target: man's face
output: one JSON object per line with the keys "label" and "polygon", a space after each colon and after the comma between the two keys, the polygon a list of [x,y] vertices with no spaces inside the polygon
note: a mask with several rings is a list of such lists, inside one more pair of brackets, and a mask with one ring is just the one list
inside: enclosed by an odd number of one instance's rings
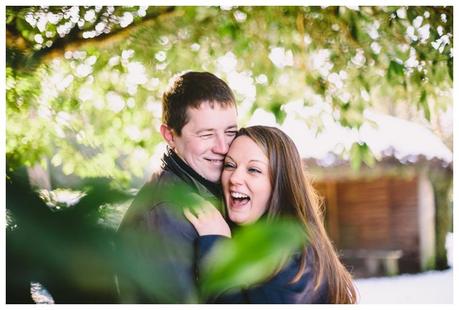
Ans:
{"label": "man's face", "polygon": [[208,102],[204,102],[197,108],[189,108],[187,112],[188,118],[188,123],[182,128],[181,135],[177,136],[174,132],[173,143],[173,148],[178,155],[192,168],[199,174],[206,179],[213,182],[218,182],[220,179],[224,158],[237,132],[237,114],[235,106],[227,107],[222,107],[215,103],[212,108]]}

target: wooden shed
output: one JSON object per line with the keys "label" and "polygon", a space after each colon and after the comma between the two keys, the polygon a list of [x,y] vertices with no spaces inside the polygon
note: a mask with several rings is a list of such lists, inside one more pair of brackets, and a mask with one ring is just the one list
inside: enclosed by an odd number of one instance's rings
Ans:
{"label": "wooden shed", "polygon": [[[451,169],[443,168],[425,162],[408,166],[392,163],[392,167],[384,163],[379,163],[371,169],[365,169],[357,175],[349,168],[337,167],[320,173],[316,171],[314,185],[324,200],[324,212],[326,229],[348,268],[358,277],[413,272],[435,268],[437,257],[437,248],[443,245],[446,232],[441,233],[442,228],[439,223],[439,215],[450,209],[450,205],[437,205],[435,197],[447,195],[447,189],[434,187],[432,178],[439,174],[446,180],[453,177]],[[313,172],[317,169],[309,168]]]}
{"label": "wooden shed", "polygon": [[[358,130],[343,127],[335,121],[331,115],[331,110],[325,103],[319,103],[314,107],[304,108],[300,103],[285,107],[289,114],[281,127],[294,141],[303,159],[306,172],[311,175],[315,186],[324,199],[324,209],[326,229],[346,265],[356,277],[365,277],[377,275],[418,272],[423,270],[447,268],[446,250],[444,246],[446,234],[452,229],[452,152],[432,131],[420,124],[372,111],[364,112],[365,122]],[[346,155],[354,143],[366,143],[376,159],[376,164],[371,167],[364,166],[358,171],[353,171]],[[307,125],[305,120],[308,116],[310,120],[319,119],[324,129],[319,132],[310,129],[311,124]],[[259,114],[257,119],[253,119],[252,123],[263,123]],[[277,126],[273,123],[264,123],[268,125]]]}

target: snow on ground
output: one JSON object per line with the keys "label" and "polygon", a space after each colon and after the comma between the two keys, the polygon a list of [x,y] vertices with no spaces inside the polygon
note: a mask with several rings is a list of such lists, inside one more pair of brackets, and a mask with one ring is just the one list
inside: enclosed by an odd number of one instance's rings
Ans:
{"label": "snow on ground", "polygon": [[[416,274],[406,274],[398,276],[390,277],[359,279],[355,280],[359,295],[359,304],[453,304],[453,269],[449,269],[444,271],[432,271]],[[31,283],[31,291],[33,300],[37,303],[42,304],[52,304],[54,301],[48,291],[38,283]]]}
{"label": "snow on ground", "polygon": [[432,271],[416,274],[404,274],[399,276],[375,278],[357,279],[355,281],[359,295],[359,303],[364,304],[389,304],[393,303],[402,304],[406,303],[415,304],[444,304],[453,303],[453,268],[442,271]]}

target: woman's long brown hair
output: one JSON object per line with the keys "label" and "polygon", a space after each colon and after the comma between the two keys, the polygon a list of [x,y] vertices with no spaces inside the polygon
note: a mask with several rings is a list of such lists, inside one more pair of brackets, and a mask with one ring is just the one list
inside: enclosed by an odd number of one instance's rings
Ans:
{"label": "woman's long brown hair", "polygon": [[[343,304],[356,303],[357,297],[355,288],[350,274],[340,261],[323,225],[323,217],[320,209],[321,205],[319,197],[304,173],[300,156],[294,143],[287,135],[277,128],[265,126],[254,126],[240,129],[237,136],[246,135],[261,147],[269,159],[271,181],[273,190],[267,212],[268,219],[273,219],[282,216],[292,216],[301,222],[309,239],[309,245],[313,249],[315,265],[314,288],[317,289],[325,280],[328,285],[329,302]],[[291,282],[294,283],[300,279],[306,266],[307,252],[306,246],[303,253],[299,270]]]}

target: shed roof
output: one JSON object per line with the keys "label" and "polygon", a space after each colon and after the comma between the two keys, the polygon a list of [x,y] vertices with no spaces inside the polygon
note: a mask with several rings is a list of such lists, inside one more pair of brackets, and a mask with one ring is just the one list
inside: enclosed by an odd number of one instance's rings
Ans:
{"label": "shed roof", "polygon": [[[326,106],[305,107],[297,103],[293,103],[286,107],[287,117],[282,125],[277,124],[273,114],[262,110],[256,110],[249,122],[249,125],[267,125],[280,128],[293,139],[303,159],[308,160],[314,159],[318,165],[325,167],[336,165],[340,159],[348,160],[348,151],[355,142],[366,142],[376,159],[381,161],[389,157],[395,158],[402,164],[416,163],[420,159],[440,161],[445,168],[453,162],[453,152],[431,130],[417,123],[369,110],[364,111],[364,122],[360,129],[344,127],[333,119],[331,109]],[[319,130],[321,124],[323,129]]]}

